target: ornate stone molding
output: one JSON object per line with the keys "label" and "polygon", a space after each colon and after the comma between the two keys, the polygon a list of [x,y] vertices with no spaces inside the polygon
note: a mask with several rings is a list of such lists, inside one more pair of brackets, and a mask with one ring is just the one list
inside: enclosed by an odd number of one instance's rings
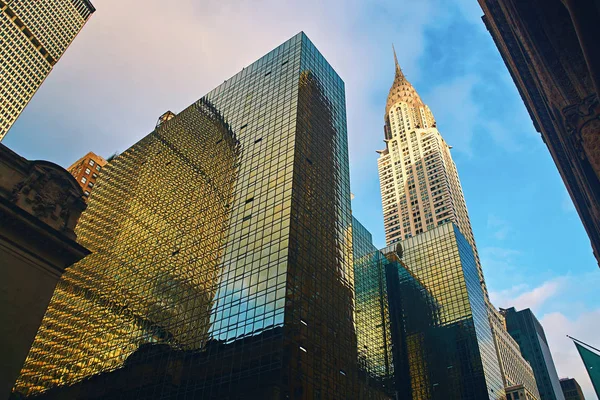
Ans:
{"label": "ornate stone molding", "polygon": [[0,195],[13,204],[74,241],[76,237],[74,230],[77,220],[86,206],[81,188],[72,176],[63,168],[55,164],[44,161],[28,161],[17,155],[4,146],[0,146]]}
{"label": "ornate stone molding", "polygon": [[593,169],[600,181],[600,102],[595,94],[585,98],[581,103],[569,106],[563,109],[563,113],[567,132],[571,138],[578,157],[582,160],[588,160]]}

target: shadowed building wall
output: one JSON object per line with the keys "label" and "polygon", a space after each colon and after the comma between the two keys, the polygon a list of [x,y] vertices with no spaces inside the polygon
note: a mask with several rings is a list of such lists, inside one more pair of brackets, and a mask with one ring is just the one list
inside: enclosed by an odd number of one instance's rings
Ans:
{"label": "shadowed building wall", "polygon": [[534,126],[546,144],[587,231],[596,258],[600,264],[600,51],[598,44],[600,33],[600,3],[596,0],[478,0],[484,12],[483,20],[502,56],[532,119]]}
{"label": "shadowed building wall", "polygon": [[46,161],[28,161],[0,144],[0,302],[2,309],[0,316],[0,396],[8,396],[30,348],[57,283],[67,267],[89,254],[89,250],[78,244],[73,230],[81,213],[85,208],[82,191],[73,177],[60,166]]}
{"label": "shadowed building wall", "polygon": [[501,312],[505,319],[506,327],[508,332],[516,341],[524,358],[529,362],[533,370],[541,400],[564,400],[557,373],[545,334],[542,326],[530,309],[526,309],[518,311],[513,307],[506,309],[502,309]]}

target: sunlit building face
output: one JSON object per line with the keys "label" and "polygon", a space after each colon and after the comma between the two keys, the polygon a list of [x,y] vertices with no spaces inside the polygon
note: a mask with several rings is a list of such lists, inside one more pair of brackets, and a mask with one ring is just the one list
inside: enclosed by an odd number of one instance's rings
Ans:
{"label": "sunlit building face", "polygon": [[94,392],[96,397],[156,398],[187,395],[198,398],[222,398],[230,396],[248,398],[351,398],[361,389],[356,374],[357,357],[353,315],[353,282],[350,201],[344,83],[302,32],[229,79],[176,116],[158,124],[156,130],[109,163],[100,178],[76,233],[94,254],[70,268],[59,285],[15,389],[30,394],[51,389],[85,398],[84,393]]}
{"label": "sunlit building face", "polygon": [[2,76],[0,83],[0,142],[2,139],[71,43],[85,24],[95,9],[88,0],[49,0],[41,1],[19,0],[0,0],[0,69]]}

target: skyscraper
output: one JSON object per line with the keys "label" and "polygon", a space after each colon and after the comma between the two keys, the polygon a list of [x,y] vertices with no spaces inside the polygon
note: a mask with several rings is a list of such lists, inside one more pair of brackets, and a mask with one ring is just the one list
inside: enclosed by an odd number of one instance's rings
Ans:
{"label": "skyscraper", "polygon": [[541,400],[564,400],[558,376],[543,328],[535,316],[530,309],[525,309],[517,312],[515,308],[510,308],[501,311],[505,319],[507,331],[516,341],[519,345],[522,355],[530,364],[533,370]]}
{"label": "skyscraper", "polygon": [[298,34],[226,81],[178,115],[161,123],[151,134],[114,159],[102,173],[77,231],[82,243],[89,243],[93,254],[72,267],[55,294],[15,390],[30,394],[46,390],[48,395],[60,392],[76,398],[242,398],[255,399],[353,397],[358,393],[356,336],[354,328],[351,222],[344,83],[303,32]]}
{"label": "skyscraper", "polygon": [[431,336],[431,332],[438,324],[438,306],[432,296],[408,270],[401,260],[396,260],[387,257],[373,245],[371,233],[357,220],[353,217],[353,244],[355,287],[356,321],[360,372],[371,386],[379,388],[393,398],[411,398],[413,391],[423,391],[430,393],[432,382],[429,376],[428,361],[421,364],[416,360],[425,360],[431,347],[423,344]]}
{"label": "skyscraper", "polygon": [[0,43],[3,50],[0,54],[0,72],[2,76],[0,83],[0,142],[76,36],[85,24],[95,9],[89,0],[48,0],[43,2],[22,0],[0,0]]}
{"label": "skyscraper", "polygon": [[[398,254],[398,247],[395,243],[382,250],[389,257],[397,257],[433,298],[438,309],[438,321],[434,330],[424,336],[430,340],[414,346],[426,346],[425,350],[408,350],[412,357],[423,352],[428,357],[417,362],[422,364],[420,371],[430,369],[429,376],[414,377],[417,395],[412,398],[455,399],[501,399],[505,396],[502,374],[488,317],[487,300],[479,282],[477,263],[470,243],[454,223],[447,223],[400,242],[402,253]],[[429,393],[425,388],[429,379]]]}
{"label": "skyscraper", "polygon": [[446,224],[378,251],[371,242],[371,234],[354,218],[353,225],[353,242],[356,297],[356,319],[360,366],[368,378],[384,386],[388,393],[395,398],[414,399],[504,399],[503,380],[486,311],[486,301],[478,279],[477,267],[470,244],[453,224]]}
{"label": "skyscraper", "polygon": [[384,212],[384,221],[387,245],[423,232],[450,221],[456,224],[473,247],[474,239],[458,174],[450,153],[451,146],[446,143],[437,129],[434,117],[428,106],[424,104],[414,87],[408,82],[399,65],[394,51],[395,67],[395,78],[388,96],[385,113],[385,136],[386,148],[380,152],[378,163]]}
{"label": "skyscraper", "polygon": [[506,334],[501,317],[490,302],[458,173],[450,152],[451,147],[445,141],[438,130],[433,114],[407,79],[400,67],[394,50],[395,72],[394,81],[388,95],[384,119],[385,149],[379,152],[378,165],[383,208],[386,243],[391,245],[423,233],[450,222],[456,226],[471,247],[480,285],[483,292],[489,324],[491,328],[497,354],[495,359],[500,359],[504,385],[524,384],[530,391],[534,392],[532,373],[516,349],[518,347],[512,338]]}
{"label": "skyscraper", "polygon": [[478,267],[481,284],[487,297],[487,292],[462,189],[456,168],[450,152],[451,146],[446,143],[437,128],[437,124],[431,111],[423,102],[417,92],[407,79],[400,67],[394,50],[395,77],[387,99],[384,121],[384,128],[386,148],[379,152],[378,166],[383,209],[386,244],[389,245],[411,237],[447,222],[453,222],[461,231],[473,248]]}

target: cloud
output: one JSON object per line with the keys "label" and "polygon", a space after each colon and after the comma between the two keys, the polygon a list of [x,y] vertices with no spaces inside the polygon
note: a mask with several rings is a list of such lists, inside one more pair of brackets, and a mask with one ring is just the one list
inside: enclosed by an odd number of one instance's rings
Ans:
{"label": "cloud", "polygon": [[490,299],[495,306],[502,308],[514,307],[519,310],[527,308],[531,308],[535,312],[541,308],[547,301],[557,295],[567,284],[567,277],[558,277],[545,282],[539,286],[531,288],[526,284],[519,284],[508,289],[490,292]]}
{"label": "cloud", "polygon": [[[495,306],[503,308],[515,307],[518,311],[530,307],[540,321],[544,329],[558,373],[560,377],[575,377],[585,392],[586,399],[596,399],[591,383],[580,358],[572,342],[565,335],[569,335],[597,347],[600,345],[597,334],[600,330],[600,308],[589,309],[585,304],[598,304],[589,298],[595,298],[599,279],[597,271],[576,276],[572,275],[556,276],[534,287],[524,283],[520,283],[507,289],[490,292],[490,299]],[[498,253],[503,254],[500,249]]]}
{"label": "cloud", "polygon": [[597,399],[586,370],[576,349],[572,341],[565,335],[569,335],[599,348],[598,332],[600,332],[600,308],[595,310],[584,312],[576,316],[570,318],[559,312],[546,313],[540,321],[544,328],[558,373],[560,377],[574,377],[582,387],[587,400]]}

